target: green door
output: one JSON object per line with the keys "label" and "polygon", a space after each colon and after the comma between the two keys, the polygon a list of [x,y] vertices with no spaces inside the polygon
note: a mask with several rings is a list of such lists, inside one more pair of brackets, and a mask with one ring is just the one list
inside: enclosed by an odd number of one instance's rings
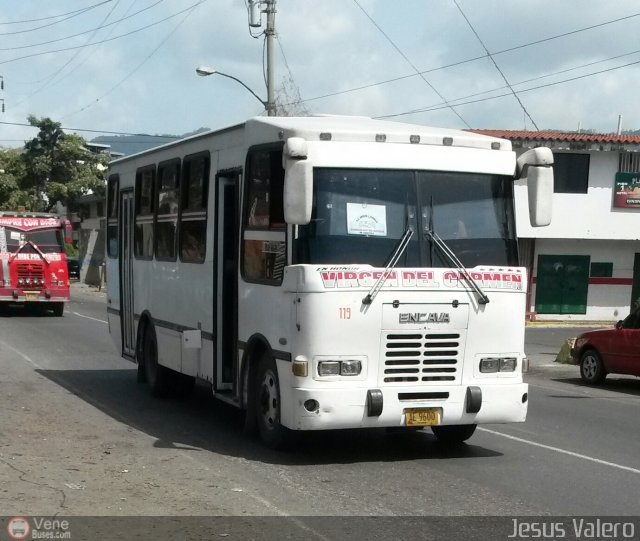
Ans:
{"label": "green door", "polygon": [[640,253],[635,253],[634,261],[633,276],[632,290],[631,307],[633,307],[635,302],[640,302]]}
{"label": "green door", "polygon": [[590,261],[590,256],[544,255],[540,255],[538,259],[536,287],[536,312],[540,314],[586,314]]}

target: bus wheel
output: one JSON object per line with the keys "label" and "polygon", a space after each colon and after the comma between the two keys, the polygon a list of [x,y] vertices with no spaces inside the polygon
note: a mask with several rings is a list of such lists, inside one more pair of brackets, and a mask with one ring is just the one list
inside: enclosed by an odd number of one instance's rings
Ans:
{"label": "bus wheel", "polygon": [[280,424],[281,410],[279,383],[275,360],[266,352],[262,357],[258,366],[255,390],[256,421],[261,438],[267,446],[276,449],[284,447],[288,441],[289,431]]}
{"label": "bus wheel", "polygon": [[53,310],[53,315],[57,317],[61,317],[63,316],[64,308],[64,303],[60,302],[56,302],[51,304],[52,312]]}
{"label": "bus wheel", "polygon": [[143,354],[144,362],[144,371],[150,390],[152,396],[159,397],[166,396],[169,390],[169,372],[167,368],[158,364],[158,352],[155,331],[151,325],[147,325],[144,336]]}
{"label": "bus wheel", "polygon": [[195,386],[195,377],[175,372],[173,374],[172,393],[176,398],[181,399],[187,399],[192,393]]}
{"label": "bus wheel", "polygon": [[461,444],[472,436],[475,431],[477,425],[473,424],[467,425],[431,426],[432,430],[438,441],[448,445],[452,445]]}

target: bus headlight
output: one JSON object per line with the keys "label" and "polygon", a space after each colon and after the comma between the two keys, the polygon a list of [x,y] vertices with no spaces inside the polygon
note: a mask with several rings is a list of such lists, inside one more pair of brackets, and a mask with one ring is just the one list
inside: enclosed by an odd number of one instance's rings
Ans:
{"label": "bus headlight", "polygon": [[340,361],[318,361],[318,375],[321,376],[359,376],[362,370],[362,362],[359,360],[344,360]]}
{"label": "bus headlight", "polygon": [[493,373],[498,372],[499,368],[500,360],[497,358],[483,358],[480,362],[480,373]]}
{"label": "bus headlight", "polygon": [[360,360],[345,360],[341,361],[340,370],[340,374],[343,376],[356,376],[360,374],[362,369],[362,364]]}
{"label": "bus headlight", "polygon": [[517,358],[513,357],[505,357],[503,358],[493,357],[481,359],[479,368],[481,373],[511,372],[516,371],[517,362]]}
{"label": "bus headlight", "polygon": [[340,375],[340,361],[319,361],[318,364],[318,376],[336,376]]}
{"label": "bus headlight", "polygon": [[500,358],[500,372],[513,372],[516,370],[517,360],[515,357],[510,357],[506,358]]}

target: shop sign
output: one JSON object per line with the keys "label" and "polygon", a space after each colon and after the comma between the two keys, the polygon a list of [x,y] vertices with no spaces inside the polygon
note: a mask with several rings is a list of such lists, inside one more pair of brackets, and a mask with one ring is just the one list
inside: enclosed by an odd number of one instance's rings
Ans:
{"label": "shop sign", "polygon": [[619,208],[636,208],[640,209],[640,172],[632,173],[617,172],[615,178],[614,199],[613,206]]}

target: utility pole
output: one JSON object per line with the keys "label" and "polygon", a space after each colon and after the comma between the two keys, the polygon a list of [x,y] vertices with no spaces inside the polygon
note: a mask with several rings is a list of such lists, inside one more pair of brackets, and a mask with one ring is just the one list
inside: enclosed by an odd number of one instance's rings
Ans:
{"label": "utility pole", "polygon": [[[266,41],[267,61],[267,99],[265,106],[268,116],[276,116],[275,93],[275,76],[274,53],[275,22],[276,4],[276,0],[248,0],[249,16],[249,25],[254,28],[258,28],[262,26],[261,15],[262,12],[266,13],[267,17],[267,25],[264,33]],[[266,8],[261,11],[262,4]]]}
{"label": "utility pole", "polygon": [[268,116],[276,116],[275,95],[275,81],[274,52],[275,20],[275,15],[276,11],[275,6],[276,0],[265,0],[267,17],[267,25],[265,33],[266,37],[267,61],[267,112]]}

